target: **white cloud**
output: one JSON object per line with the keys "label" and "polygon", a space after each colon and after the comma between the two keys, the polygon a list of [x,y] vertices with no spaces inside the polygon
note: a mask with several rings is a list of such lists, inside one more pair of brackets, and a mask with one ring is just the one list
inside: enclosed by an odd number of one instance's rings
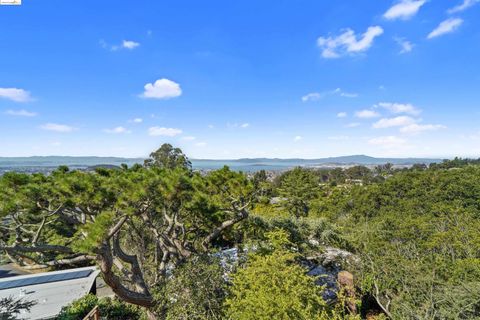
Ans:
{"label": "white cloud", "polygon": [[383,148],[389,149],[401,147],[405,145],[407,141],[404,139],[394,136],[386,136],[384,137],[379,137],[371,139],[367,142],[371,145],[379,146]]}
{"label": "white cloud", "polygon": [[199,142],[195,144],[195,146],[200,147],[204,147],[208,144],[205,142]]}
{"label": "white cloud", "polygon": [[337,113],[337,117],[340,118],[344,118],[348,116],[349,115],[345,112],[339,112],[341,113]]}
{"label": "white cloud", "polygon": [[47,123],[43,125],[40,128],[44,130],[51,131],[66,133],[74,131],[75,129],[74,127],[62,124],[51,123]]}
{"label": "white cloud", "polygon": [[456,6],[452,8],[447,11],[450,14],[452,14],[460,12],[465,10],[471,7],[480,2],[480,0],[464,0],[463,3]]}
{"label": "white cloud", "polygon": [[342,97],[353,98],[359,97],[357,93],[351,93],[343,91],[341,88],[337,88],[334,90],[329,91],[318,93],[320,92],[316,92],[310,93],[302,97],[302,101],[304,102],[311,101],[317,101],[327,96],[332,95],[338,95]]}
{"label": "white cloud", "polygon": [[319,93],[309,93],[301,98],[303,102],[312,101],[316,101],[322,98],[322,95]]}
{"label": "white cloud", "polygon": [[417,134],[426,131],[435,131],[443,129],[446,129],[446,126],[440,125],[424,124],[426,125],[415,124],[411,124],[400,129],[401,133],[412,134]]}
{"label": "white cloud", "polygon": [[215,128],[215,126],[211,124],[207,126],[209,127],[207,128],[211,129]]}
{"label": "white cloud", "polygon": [[377,112],[372,110],[360,110],[362,111],[357,111],[355,114],[356,117],[364,119],[375,118],[380,116],[381,115]]}
{"label": "white cloud", "polygon": [[187,141],[191,141],[196,140],[196,137],[192,136],[185,136],[180,139]]}
{"label": "white cloud", "polygon": [[419,10],[426,2],[426,0],[401,0],[386,11],[383,16],[385,19],[392,20],[401,19],[405,20],[410,18],[417,14]]}
{"label": "white cloud", "polygon": [[251,125],[248,123],[244,123],[239,126],[242,128],[247,128]]}
{"label": "white cloud", "polygon": [[116,127],[111,129],[104,129],[104,132],[111,134],[116,134],[131,133],[131,131],[121,126]]}
{"label": "white cloud", "polygon": [[132,50],[140,46],[140,43],[133,41],[127,40],[123,40],[122,45],[122,47],[127,49]]}
{"label": "white cloud", "polygon": [[463,20],[459,18],[450,18],[440,23],[438,27],[433,30],[426,38],[430,39],[446,34],[454,32],[457,29],[463,24]]}
{"label": "white cloud", "polygon": [[105,40],[101,39],[99,42],[102,48],[113,51],[117,51],[123,49],[132,50],[140,46],[140,43],[134,41],[128,40],[123,40],[121,44],[117,45],[112,45],[108,44]]}
{"label": "white cloud", "polygon": [[178,135],[182,133],[182,131],[183,130],[174,128],[156,127],[150,127],[148,131],[150,136],[164,136],[173,137]]}
{"label": "white cloud", "polygon": [[13,88],[0,88],[0,98],[3,98],[11,100],[15,102],[27,102],[32,100],[31,96],[29,92],[23,89]]}
{"label": "white cloud", "polygon": [[155,81],[154,83],[148,83],[144,86],[145,92],[140,96],[144,98],[161,99],[167,99],[177,97],[181,95],[182,91],[179,84],[172,81],[168,79],[163,78]]}
{"label": "white cloud", "polygon": [[394,39],[401,48],[400,52],[398,53],[402,54],[410,52],[413,50],[414,44],[413,45],[410,41],[403,39],[405,38],[394,38]]}
{"label": "white cloud", "polygon": [[337,94],[341,96],[341,97],[354,98],[358,97],[358,94],[356,93],[351,93],[343,91],[341,88],[337,88],[330,93],[333,94]]}
{"label": "white cloud", "polygon": [[13,116],[31,117],[33,117],[37,115],[37,113],[28,111],[23,109],[19,110],[7,110],[5,113],[5,114]]}
{"label": "white cloud", "polygon": [[421,113],[421,110],[420,110],[411,104],[394,103],[388,102],[380,102],[379,104],[374,107],[380,107],[385,109],[395,114],[404,113],[413,115],[417,115]]}
{"label": "white cloud", "polygon": [[354,31],[350,29],[346,29],[345,32],[338,36],[325,38],[326,37],[319,37],[317,41],[318,47],[322,49],[322,57],[327,58],[336,58],[349,53],[356,53],[365,51],[369,49],[373,43],[374,39],[384,33],[383,30],[380,26],[372,26],[367,29],[367,31],[357,39],[357,36]]}
{"label": "white cloud", "polygon": [[380,129],[394,127],[401,127],[408,126],[415,123],[417,121],[416,120],[408,116],[398,116],[400,117],[390,118],[385,118],[381,119],[375,123],[373,124],[373,128]]}
{"label": "white cloud", "polygon": [[304,139],[302,138],[304,137],[297,135],[299,136],[295,136],[293,140],[294,142],[298,142]]}
{"label": "white cloud", "polygon": [[143,119],[141,118],[135,118],[130,120],[129,121],[129,122],[138,124],[143,122]]}

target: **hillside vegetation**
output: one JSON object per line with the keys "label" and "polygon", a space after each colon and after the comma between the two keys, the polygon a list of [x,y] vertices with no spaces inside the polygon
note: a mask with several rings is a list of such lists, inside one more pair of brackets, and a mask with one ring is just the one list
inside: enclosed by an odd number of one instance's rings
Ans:
{"label": "hillside vegetation", "polygon": [[[61,319],[80,319],[95,304],[111,319],[342,319],[475,319],[480,317],[480,166],[474,161],[457,159],[439,164],[417,165],[409,169],[396,170],[392,165],[380,165],[373,170],[360,166],[344,169],[320,170],[296,168],[270,181],[262,170],[249,179],[245,174],[224,168],[204,175],[192,171],[190,162],[181,151],[165,144],[142,165],[124,166],[118,170],[98,168],[95,172],[83,172],[61,167],[50,175],[8,173],[0,178],[1,250],[3,257],[27,269],[54,269],[97,264],[102,276],[119,298],[114,304],[91,297],[78,301],[62,311]],[[315,268],[324,270],[340,282],[330,285],[312,273]],[[223,249],[236,248],[234,261],[226,261]]]}

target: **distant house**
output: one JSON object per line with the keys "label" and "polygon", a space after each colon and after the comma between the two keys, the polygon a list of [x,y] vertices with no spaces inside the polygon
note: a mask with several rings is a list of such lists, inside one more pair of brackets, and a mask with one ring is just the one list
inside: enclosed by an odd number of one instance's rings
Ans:
{"label": "distant house", "polygon": [[73,301],[91,293],[95,294],[96,288],[96,281],[99,271],[94,267],[81,268],[35,274],[17,276],[0,279],[0,298],[14,297],[16,300],[21,298],[27,301],[35,301],[36,303],[28,313],[21,314],[21,318],[34,320],[45,319],[54,319],[59,313],[63,307],[69,304]]}

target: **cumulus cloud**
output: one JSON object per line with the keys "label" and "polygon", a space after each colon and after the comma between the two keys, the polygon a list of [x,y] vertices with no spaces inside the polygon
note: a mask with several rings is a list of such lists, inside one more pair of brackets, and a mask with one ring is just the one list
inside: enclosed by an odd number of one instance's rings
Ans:
{"label": "cumulus cloud", "polygon": [[367,142],[371,145],[379,146],[383,148],[390,149],[397,148],[405,145],[407,141],[404,139],[394,136],[385,136],[383,137],[379,137],[371,139]]}
{"label": "cumulus cloud", "polygon": [[144,87],[144,93],[140,96],[144,98],[161,99],[168,99],[177,97],[181,95],[182,91],[179,84],[175,82],[168,79],[164,78],[157,80],[153,83],[147,83]]}
{"label": "cumulus cloud", "polygon": [[404,127],[416,123],[416,120],[408,116],[397,116],[399,117],[389,118],[385,118],[381,119],[375,123],[373,124],[373,128],[377,129],[381,129],[393,127]]}
{"label": "cumulus cloud", "polygon": [[150,127],[148,130],[149,135],[152,136],[164,136],[173,137],[178,135],[182,133],[182,131],[181,129],[171,128],[160,127],[154,126],[156,127]]}
{"label": "cumulus cloud", "polygon": [[364,34],[358,37],[352,29],[346,29],[344,33],[334,37],[319,37],[317,40],[317,45],[322,51],[322,57],[327,58],[336,58],[349,53],[357,53],[366,51],[371,47],[375,38],[384,33],[383,29],[379,26],[370,26]]}
{"label": "cumulus cloud", "polygon": [[132,50],[140,46],[140,43],[133,41],[127,40],[123,40],[122,45],[122,47],[127,49]]}
{"label": "cumulus cloud", "polygon": [[47,123],[43,125],[40,128],[44,130],[65,133],[71,132],[75,130],[75,128],[71,126],[62,124],[52,123]]}
{"label": "cumulus cloud", "polygon": [[345,112],[339,112],[338,114],[337,112],[337,117],[339,118],[343,118],[347,117],[348,114]]}
{"label": "cumulus cloud", "polygon": [[364,119],[375,118],[380,116],[381,115],[377,112],[373,110],[360,110],[362,111],[357,111],[355,114],[356,117]]}
{"label": "cumulus cloud", "polygon": [[451,33],[458,29],[463,23],[463,20],[459,18],[450,18],[440,23],[438,27],[433,30],[426,38],[431,39],[446,34]]}
{"label": "cumulus cloud", "polygon": [[391,7],[384,13],[383,18],[390,20],[394,20],[399,19],[406,20],[412,17],[417,14],[420,9],[426,2],[426,0],[402,0]]}
{"label": "cumulus cloud", "polygon": [[380,107],[385,109],[395,114],[406,113],[406,114],[417,115],[421,113],[421,110],[420,110],[413,105],[411,104],[394,103],[388,102],[380,102],[379,104],[374,107]]}
{"label": "cumulus cloud", "polygon": [[403,133],[410,134],[416,134],[427,131],[435,131],[443,129],[446,129],[446,126],[442,125],[424,124],[426,125],[416,124],[415,123],[404,127],[399,130]]}
{"label": "cumulus cloud", "polygon": [[5,114],[13,116],[31,117],[37,116],[37,113],[28,111],[26,110],[23,109],[19,110],[7,110],[5,113]]}
{"label": "cumulus cloud", "polygon": [[29,92],[23,89],[15,88],[0,88],[0,98],[2,98],[10,100],[16,102],[27,102],[32,100],[31,96]]}
{"label": "cumulus cloud", "polygon": [[394,38],[394,39],[400,47],[401,49],[399,53],[402,54],[404,54],[412,51],[414,46],[410,41],[406,40],[403,38]]}
{"label": "cumulus cloud", "polygon": [[295,136],[293,140],[294,142],[298,142],[304,139],[303,138],[303,137],[298,135],[296,136]]}
{"label": "cumulus cloud", "polygon": [[131,133],[131,131],[121,126],[116,127],[111,129],[104,129],[104,132],[111,134],[116,134]]}
{"label": "cumulus cloud", "polygon": [[449,14],[453,14],[456,13],[461,12],[471,7],[480,2],[480,0],[464,0],[463,3],[460,4],[452,8],[447,11]]}

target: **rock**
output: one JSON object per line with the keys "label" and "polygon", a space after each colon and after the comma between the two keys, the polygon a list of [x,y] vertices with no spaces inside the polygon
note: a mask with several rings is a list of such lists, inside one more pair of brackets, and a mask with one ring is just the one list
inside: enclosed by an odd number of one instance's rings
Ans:
{"label": "rock", "polygon": [[350,314],[355,314],[357,313],[355,289],[354,284],[354,276],[350,272],[346,271],[342,271],[338,273],[338,283],[340,287],[340,291],[344,299],[345,307],[349,310]]}

